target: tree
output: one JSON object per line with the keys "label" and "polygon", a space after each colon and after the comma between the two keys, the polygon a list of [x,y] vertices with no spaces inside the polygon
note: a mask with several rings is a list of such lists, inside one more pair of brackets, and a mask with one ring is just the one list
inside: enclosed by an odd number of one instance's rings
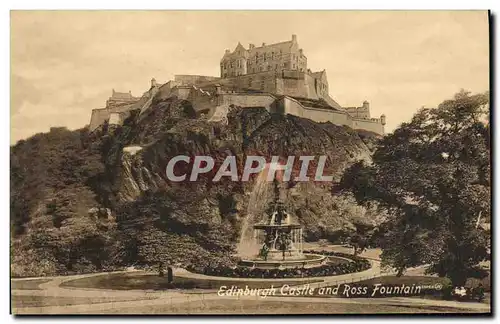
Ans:
{"label": "tree", "polygon": [[211,220],[209,207],[201,192],[192,191],[188,195],[189,189],[180,187],[170,189],[166,191],[147,192],[135,201],[124,203],[117,211],[117,228],[121,235],[123,258],[124,263],[156,264],[160,262],[189,264],[201,257],[212,256],[208,259],[216,260],[220,255],[230,255],[234,248],[231,225],[223,222],[218,223]]}
{"label": "tree", "polygon": [[371,236],[373,232],[373,227],[366,224],[358,223],[352,224],[356,227],[356,231],[350,233],[349,241],[353,248],[353,255],[355,256],[364,251],[368,247]]}
{"label": "tree", "polygon": [[370,166],[360,162],[353,165],[344,174],[340,186],[353,192],[358,202],[365,203],[376,201],[390,216],[384,225],[382,261],[386,265],[394,267],[400,275],[409,267],[425,264],[429,265],[427,272],[449,277],[454,285],[463,285],[468,278],[482,275],[477,265],[488,258],[488,233],[477,225],[479,216],[487,221],[490,217],[490,134],[488,121],[489,109],[489,93],[472,95],[462,90],[453,99],[444,101],[435,109],[420,109],[409,123],[404,123],[393,133],[381,139]]}

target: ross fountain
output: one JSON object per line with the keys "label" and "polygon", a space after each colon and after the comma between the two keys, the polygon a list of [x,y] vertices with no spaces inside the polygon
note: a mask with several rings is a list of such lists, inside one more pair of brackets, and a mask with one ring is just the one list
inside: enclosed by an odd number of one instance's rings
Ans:
{"label": "ross fountain", "polygon": [[[309,254],[303,254],[303,233],[301,225],[293,221],[291,215],[286,211],[282,196],[282,192],[278,180],[274,178],[274,199],[266,212],[266,216],[263,221],[253,225],[253,235],[242,240],[248,240],[247,245],[240,241],[240,245],[244,245],[249,247],[253,247],[253,257],[241,260],[239,266],[263,268],[285,268],[308,267],[320,266],[326,262],[326,257],[321,255]],[[247,250],[244,257],[248,256],[250,251]]]}

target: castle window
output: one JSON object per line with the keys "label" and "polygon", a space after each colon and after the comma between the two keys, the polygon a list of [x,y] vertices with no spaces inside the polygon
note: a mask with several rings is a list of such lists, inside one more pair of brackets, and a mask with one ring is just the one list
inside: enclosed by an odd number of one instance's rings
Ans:
{"label": "castle window", "polygon": [[252,85],[252,80],[250,77],[248,80],[248,87],[251,87]]}
{"label": "castle window", "polygon": [[263,90],[264,90],[265,86],[265,82],[266,81],[262,80],[260,85],[260,89]]}
{"label": "castle window", "polygon": [[296,65],[294,63],[293,65],[293,69],[295,70],[296,69]]}
{"label": "castle window", "polygon": [[272,52],[271,55],[271,59],[274,60],[274,52]]}
{"label": "castle window", "polygon": [[278,70],[278,64],[275,65],[275,70]]}
{"label": "castle window", "polygon": [[263,56],[263,60],[266,61],[266,53],[264,52]]}

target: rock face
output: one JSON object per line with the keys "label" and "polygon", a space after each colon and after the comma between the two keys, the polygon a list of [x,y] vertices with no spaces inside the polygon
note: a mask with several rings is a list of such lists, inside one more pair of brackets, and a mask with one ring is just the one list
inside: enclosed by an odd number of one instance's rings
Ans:
{"label": "rock face", "polygon": [[[372,147],[377,135],[367,133],[363,134],[349,128],[328,123],[317,123],[310,120],[290,115],[274,115],[261,108],[231,107],[225,121],[209,121],[205,118],[197,118],[189,102],[172,98],[166,100],[153,101],[149,114],[140,118],[133,116],[123,126],[122,133],[128,133],[124,146],[140,146],[141,149],[133,150],[125,148],[121,153],[120,184],[117,196],[120,202],[134,201],[146,192],[169,191],[178,191],[187,188],[193,198],[190,204],[192,208],[201,208],[209,219],[216,222],[226,218],[238,228],[238,221],[244,218],[248,210],[248,200],[254,186],[254,181],[244,182],[231,182],[227,176],[219,182],[211,182],[214,173],[202,174],[196,182],[173,183],[167,179],[165,170],[169,160],[177,155],[196,156],[203,155],[213,157],[217,167],[229,155],[235,156],[240,174],[247,155],[260,155],[269,160],[271,156],[279,156],[285,159],[289,156],[327,156],[324,174],[333,175],[334,182],[339,180],[345,168],[355,161],[361,159],[369,160]],[[338,229],[346,225],[350,220],[341,215],[335,215],[335,205],[338,199],[332,192],[334,183],[290,183],[290,198],[287,203],[300,222],[306,226],[307,233],[318,233],[318,228]],[[225,207],[225,201],[231,201],[232,207]],[[200,222],[201,220],[193,218],[188,222]],[[200,215],[196,212],[192,215]]]}
{"label": "rock face", "polygon": [[[216,260],[229,261],[243,228],[249,228],[265,214],[268,204],[270,184],[256,176],[245,182],[231,181],[227,176],[216,182],[212,181],[215,172],[200,175],[197,181],[172,182],[167,178],[166,167],[169,160],[177,155],[196,156],[205,155],[213,158],[217,170],[228,156],[235,159],[240,177],[247,157],[251,155],[264,156],[269,162],[271,155],[285,159],[289,156],[327,156],[324,175],[333,175],[333,182],[290,182],[283,184],[287,211],[303,226],[306,240],[335,237],[336,233],[351,229],[358,223],[376,223],[376,219],[347,196],[335,193],[335,181],[339,180],[345,167],[357,159],[368,159],[376,135],[326,123],[319,123],[293,116],[274,115],[262,108],[229,107],[223,119],[217,121],[198,116],[189,101],[154,96],[147,111],[132,110],[122,125],[101,128],[89,134],[88,129],[73,131],[57,128],[20,142],[11,148],[11,222],[14,238],[11,246],[13,258],[11,270],[15,276],[34,276],[99,271],[134,264],[153,265],[160,261],[172,264],[204,264]],[[191,165],[185,164],[183,171],[189,173]]]}

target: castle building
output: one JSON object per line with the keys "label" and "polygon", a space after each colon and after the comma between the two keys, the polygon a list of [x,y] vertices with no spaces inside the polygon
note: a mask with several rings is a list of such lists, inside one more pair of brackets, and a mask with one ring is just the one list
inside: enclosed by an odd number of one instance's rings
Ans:
{"label": "castle building", "polygon": [[158,92],[159,86],[153,77],[149,90],[144,93],[141,97],[134,97],[131,92],[118,92],[112,89],[112,94],[108,99],[104,108],[93,109],[89,126],[89,130],[92,132],[98,128],[106,122],[110,125],[120,125],[130,115],[130,111],[137,109],[141,109],[145,104],[150,104],[154,95]]}
{"label": "castle building", "polygon": [[362,105],[361,107],[344,107],[345,110],[352,116],[358,118],[366,118],[366,119],[370,118],[369,102],[365,100]]}
{"label": "castle building", "polygon": [[106,102],[106,107],[110,107],[119,106],[119,105],[132,103],[137,101],[141,98],[134,97],[131,93],[131,91],[127,92],[118,92],[113,89],[112,90],[112,94]]}
{"label": "castle building", "polygon": [[263,107],[272,113],[289,114],[310,119],[317,122],[328,122],[353,128],[366,130],[384,136],[385,114],[377,118],[371,118],[369,101],[364,101],[360,107],[343,107],[330,96],[326,70],[314,72],[307,67],[307,58],[298,44],[296,35],[292,35],[291,40],[268,45],[263,44],[259,48],[250,43],[248,49],[239,42],[233,51],[226,49],[220,61],[220,77],[197,75],[175,75],[174,79],[160,85],[153,77],[149,90],[139,98],[129,93],[112,92],[112,96],[106,101],[106,108],[93,109],[89,130],[94,130],[107,121],[110,124],[119,124],[129,115],[131,110],[139,110],[139,118],[143,118],[151,108],[152,98],[158,94],[164,99],[171,97],[189,101],[197,112],[207,116],[210,121],[223,121],[230,106],[251,107]]}
{"label": "castle building", "polygon": [[288,70],[303,72],[307,70],[307,59],[302,50],[298,45],[296,35],[292,35],[292,40],[268,45],[263,42],[261,47],[257,47],[253,44],[249,44],[249,48],[245,49],[239,42],[233,52],[228,49],[226,49],[220,63],[220,74],[221,78],[225,78],[268,71],[282,72]]}

